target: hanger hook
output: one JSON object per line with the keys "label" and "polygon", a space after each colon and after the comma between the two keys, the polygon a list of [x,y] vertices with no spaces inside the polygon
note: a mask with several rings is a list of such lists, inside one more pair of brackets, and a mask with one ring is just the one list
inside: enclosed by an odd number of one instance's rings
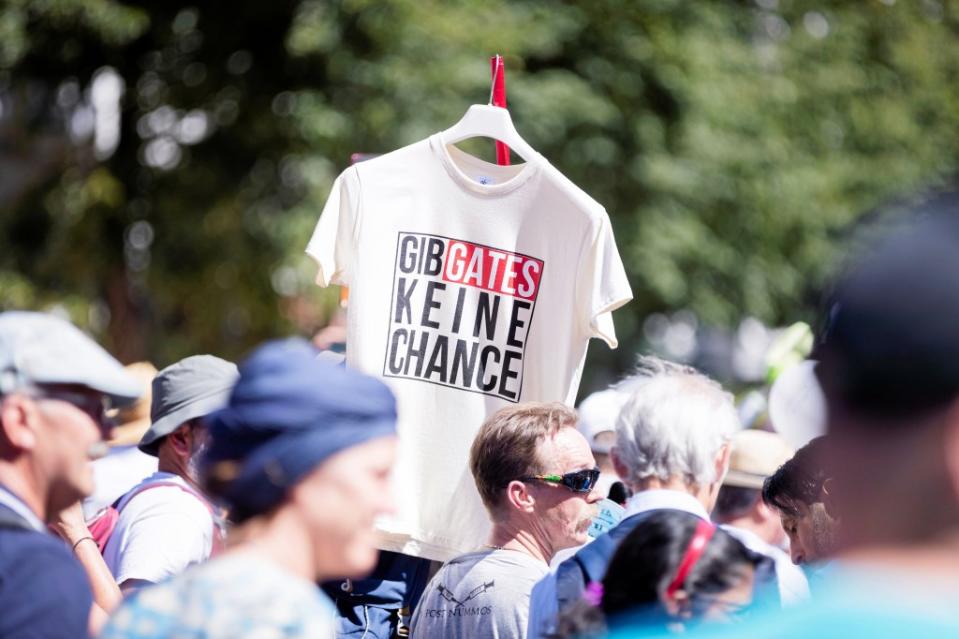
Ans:
{"label": "hanger hook", "polygon": [[488,103],[488,106],[492,106],[493,99],[496,85],[497,78],[500,71],[502,57],[498,54],[495,55],[495,60]]}

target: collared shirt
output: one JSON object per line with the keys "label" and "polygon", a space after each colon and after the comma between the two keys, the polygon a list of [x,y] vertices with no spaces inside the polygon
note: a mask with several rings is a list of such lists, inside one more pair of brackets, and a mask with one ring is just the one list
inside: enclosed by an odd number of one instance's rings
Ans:
{"label": "collared shirt", "polygon": [[689,493],[670,489],[654,489],[635,493],[626,503],[624,519],[633,515],[653,510],[671,509],[687,512],[708,521],[710,516],[701,502]]}
{"label": "collared shirt", "polygon": [[[559,612],[555,570],[562,561],[574,555],[582,546],[563,552],[563,557],[551,564],[552,571],[534,586],[531,596],[528,635],[532,639],[554,631]],[[684,511],[708,521],[709,517],[703,504],[690,494],[682,491],[666,489],[655,489],[637,492],[627,500],[623,519],[648,511],[666,509]]]}
{"label": "collared shirt", "polygon": [[6,488],[0,485],[0,504],[8,508],[24,519],[38,532],[46,532],[46,528],[38,516],[28,507],[24,501]]}

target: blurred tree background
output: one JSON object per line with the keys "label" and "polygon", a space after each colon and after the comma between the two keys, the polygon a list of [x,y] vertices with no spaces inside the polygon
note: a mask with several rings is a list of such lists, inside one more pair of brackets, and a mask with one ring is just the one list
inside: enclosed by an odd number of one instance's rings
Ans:
{"label": "blurred tree background", "polygon": [[314,267],[302,253],[333,180],[354,152],[384,153],[455,123],[470,103],[487,101],[490,54],[505,54],[510,108],[519,131],[558,168],[608,208],[637,299],[615,315],[622,345],[617,353],[593,345],[589,369],[599,379],[623,369],[664,330],[663,319],[680,315],[688,325],[735,328],[747,316],[773,326],[815,316],[818,290],[843,252],[847,231],[865,212],[888,198],[951,179],[959,161],[959,51],[954,3],[930,0],[721,0],[694,2],[679,0],[390,0],[213,1],[5,0],[0,4],[0,308],[57,308],[91,331],[123,360],[150,358],[159,365],[201,350],[235,358],[263,338],[296,332],[309,335],[331,318],[337,295],[313,286]]}

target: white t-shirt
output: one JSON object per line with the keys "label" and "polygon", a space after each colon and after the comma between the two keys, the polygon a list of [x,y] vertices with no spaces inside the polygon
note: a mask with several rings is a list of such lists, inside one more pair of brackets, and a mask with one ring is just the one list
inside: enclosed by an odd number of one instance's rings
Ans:
{"label": "white t-shirt", "polygon": [[384,378],[399,399],[399,455],[393,478],[397,516],[380,522],[381,548],[442,561],[479,546],[490,527],[467,465],[469,447],[483,419],[499,408],[520,401],[558,401],[574,404],[589,338],[597,337],[616,347],[611,311],[631,300],[631,292],[605,210],[537,154],[524,165],[496,166],[473,157],[432,137],[350,168],[338,177],[307,250],[319,266],[316,283],[350,285],[347,361],[354,368]]}
{"label": "white t-shirt", "polygon": [[139,451],[136,445],[111,448],[106,456],[93,462],[95,487],[94,493],[83,501],[84,516],[89,519],[111,504],[143,480],[157,471],[158,458]]}
{"label": "white t-shirt", "polygon": [[193,490],[180,476],[165,472],[157,472],[140,483],[137,488],[153,482],[177,483],[188,490],[173,486],[156,487],[125,496],[119,503],[120,516],[104,550],[104,559],[119,585],[132,578],[157,583],[209,558],[212,551],[214,521],[209,510],[198,497],[186,491]]}

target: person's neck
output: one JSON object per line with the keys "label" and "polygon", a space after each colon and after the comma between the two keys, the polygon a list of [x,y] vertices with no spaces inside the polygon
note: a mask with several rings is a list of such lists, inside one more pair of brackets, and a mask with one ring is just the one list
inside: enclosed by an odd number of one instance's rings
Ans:
{"label": "person's neck", "polygon": [[20,460],[12,462],[0,461],[0,485],[21,500],[41,521],[46,521],[47,509],[47,498],[48,490],[42,477],[37,473],[32,473],[30,467]]}
{"label": "person's neck", "polygon": [[165,455],[161,453],[158,459],[157,471],[164,472],[176,475],[182,479],[194,489],[202,494],[202,490],[197,481],[194,480],[188,469],[187,460],[174,456]]}
{"label": "person's neck", "polygon": [[316,566],[315,548],[306,529],[291,512],[282,507],[272,514],[262,516],[240,525],[231,531],[232,545],[226,554],[237,554],[246,553],[263,559],[278,566],[283,570],[313,583],[327,577],[317,573]]}
{"label": "person's neck", "polygon": [[512,521],[495,522],[489,538],[488,547],[507,549],[522,552],[548,564],[555,552],[544,536]]}
{"label": "person's neck", "polygon": [[689,494],[702,504],[707,513],[711,512],[715,502],[714,491],[711,485],[702,486],[689,484],[679,477],[672,476],[667,480],[651,477],[632,483],[630,487],[634,493],[655,490],[670,490]]}

